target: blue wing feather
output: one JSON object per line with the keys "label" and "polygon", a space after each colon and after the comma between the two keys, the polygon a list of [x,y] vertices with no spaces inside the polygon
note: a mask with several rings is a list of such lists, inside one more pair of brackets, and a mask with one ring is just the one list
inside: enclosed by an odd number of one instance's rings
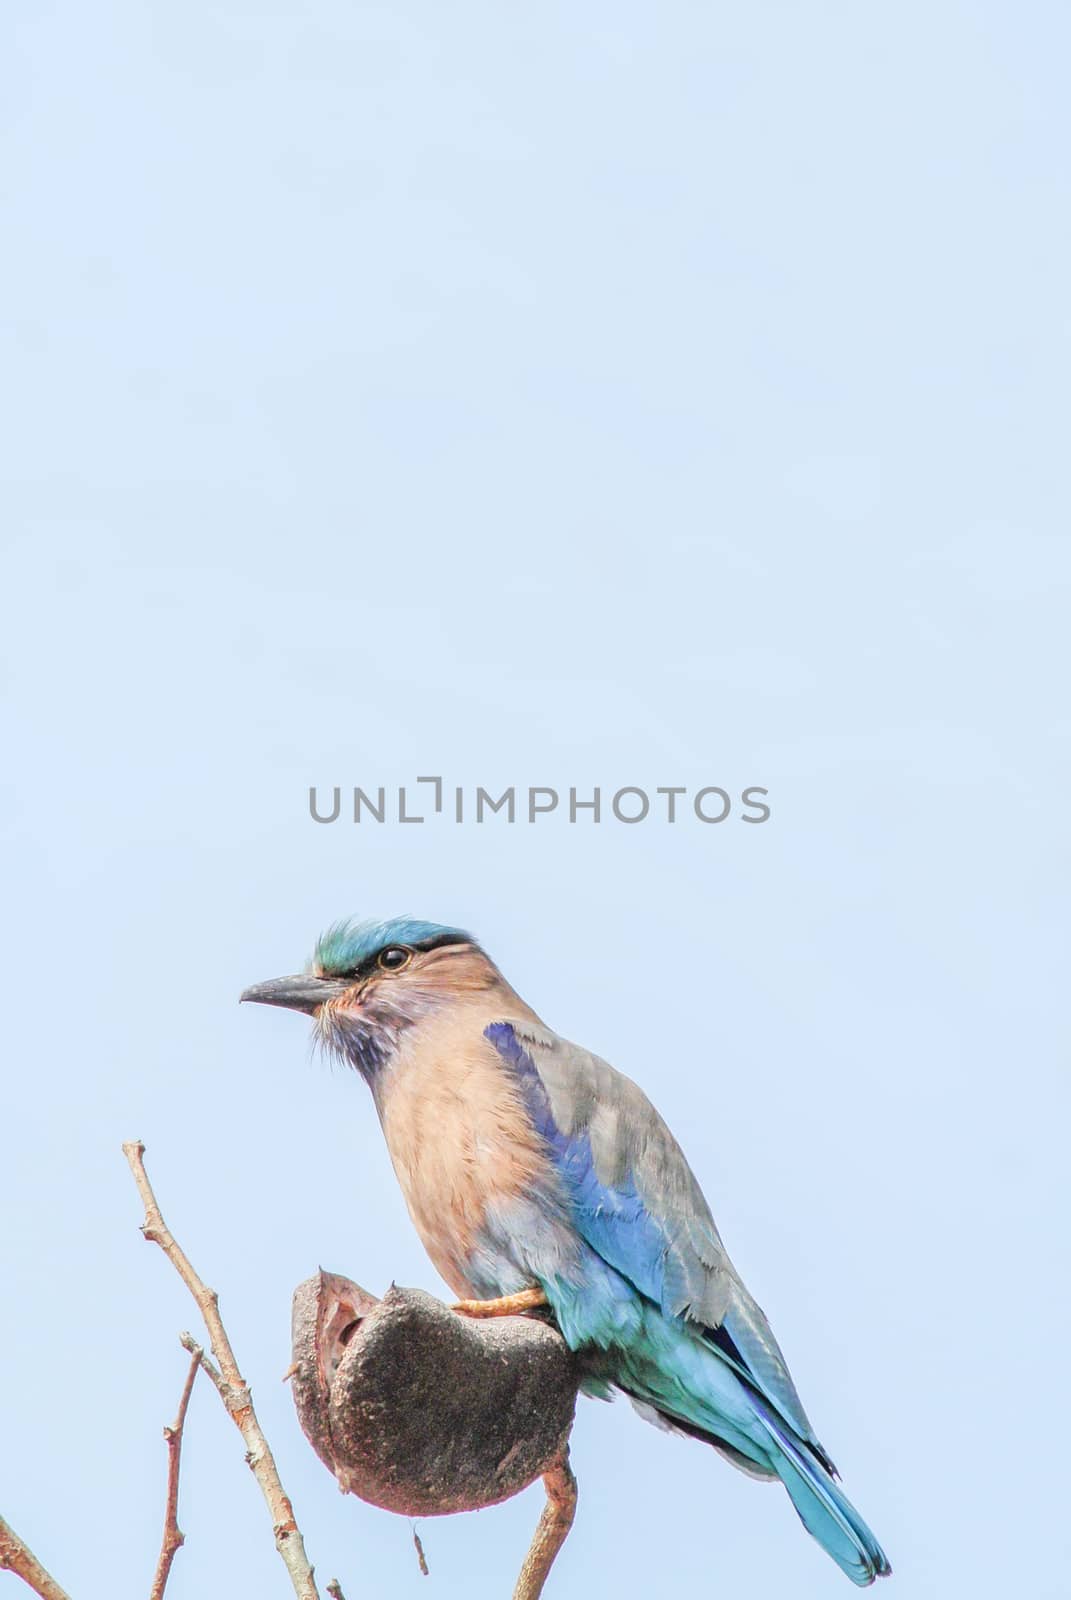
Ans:
{"label": "blue wing feather", "polygon": [[[726,1363],[768,1400],[832,1472],[833,1466],[809,1423],[767,1320],[732,1268],[682,1153],[645,1097],[642,1102],[658,1126],[661,1162],[676,1160],[686,1175],[688,1184],[675,1175],[672,1191],[685,1197],[677,1213],[659,1206],[649,1184],[641,1188],[633,1169],[619,1172],[611,1184],[600,1177],[594,1151],[589,1120],[565,1132],[555,1117],[547,1085],[540,1071],[542,1039],[526,1032],[522,1040],[512,1023],[492,1023],[484,1032],[516,1078],[532,1120],[550,1148],[570,1200],[577,1229],[588,1245],[668,1317],[680,1316],[683,1307]],[[705,1317],[689,1306],[697,1273],[703,1268],[728,1274],[729,1289],[720,1318]],[[599,1066],[609,1085],[626,1084],[634,1099],[640,1092],[606,1065],[555,1039],[554,1043]],[[698,1233],[706,1249],[721,1255],[714,1267],[696,1255],[693,1241]],[[682,1209],[692,1199],[689,1183],[701,1202],[702,1215]],[[616,1111],[616,1131],[621,1134],[622,1111]]]}
{"label": "blue wing feather", "polygon": [[532,1058],[508,1022],[489,1025],[486,1034],[515,1075],[523,1091],[528,1113],[553,1153],[557,1171],[564,1182],[577,1228],[588,1245],[646,1296],[661,1306],[663,1301],[666,1231],[650,1213],[631,1179],[609,1187],[597,1177],[589,1134],[584,1132],[565,1135],[556,1124],[544,1084]]}
{"label": "blue wing feather", "polygon": [[[704,1200],[677,1144],[639,1089],[603,1063],[547,1033],[502,1022],[484,1030],[518,1085],[533,1123],[545,1141],[563,1187],[573,1226],[597,1269],[575,1293],[547,1289],[569,1343],[617,1344],[620,1364],[612,1380],[652,1415],[707,1439],[744,1470],[781,1478],[804,1525],[855,1583],[865,1587],[891,1568],[874,1535],[834,1481],[832,1464],[812,1431],[766,1319],[732,1268]],[[725,1300],[721,1316],[702,1318],[697,1311]],[[704,1271],[717,1281],[708,1292],[701,1281]],[[623,1344],[609,1330],[625,1304],[617,1324]]]}

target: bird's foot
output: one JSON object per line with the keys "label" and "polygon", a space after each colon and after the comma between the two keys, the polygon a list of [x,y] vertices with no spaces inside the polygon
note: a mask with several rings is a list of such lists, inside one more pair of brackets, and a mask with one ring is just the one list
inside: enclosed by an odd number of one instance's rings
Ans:
{"label": "bird's foot", "polygon": [[512,1315],[549,1304],[544,1291],[537,1286],[507,1296],[486,1300],[462,1300],[454,1303],[451,1309],[460,1314],[477,1318],[487,1318]]}

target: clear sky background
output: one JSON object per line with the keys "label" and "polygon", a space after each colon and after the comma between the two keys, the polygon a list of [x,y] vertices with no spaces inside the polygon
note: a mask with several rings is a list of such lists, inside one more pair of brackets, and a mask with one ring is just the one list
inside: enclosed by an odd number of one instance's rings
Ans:
{"label": "clear sky background", "polygon": [[[406,1522],[341,1497],[299,1433],[285,1386],[290,1289],[322,1262],[380,1292],[390,1281],[439,1287],[405,1214],[364,1086],[309,1056],[304,1019],[235,1004],[245,984],[301,967],[320,928],[340,915],[410,913],[472,927],[545,1020],[642,1081],[682,1140],[738,1263],[776,1328],[809,1411],[911,1597],[1067,1596],[1067,762],[1069,217],[1066,7],[1053,4],[745,5],[109,4],[14,0],[3,25],[4,836],[0,1507],[78,1600],[147,1593],[163,1519],[164,1446],[196,1311],[162,1255],[145,1247],[120,1141],[141,1135],[166,1214],[222,1304],[319,1572],[357,1595],[500,1597],[509,1591],[541,1502],[538,1488],[499,1510],[422,1525],[432,1577],[419,1576]],[[785,1497],[615,1407],[583,1403],[573,1439],[581,1512],[548,1594],[687,1593],[822,1600],[851,1590],[798,1524]],[[307,786],[397,784],[431,772],[464,786],[767,785],[770,823],[315,825]],[[289,1593],[260,1498],[215,1393],[201,1385],[192,1402],[172,1598]]]}

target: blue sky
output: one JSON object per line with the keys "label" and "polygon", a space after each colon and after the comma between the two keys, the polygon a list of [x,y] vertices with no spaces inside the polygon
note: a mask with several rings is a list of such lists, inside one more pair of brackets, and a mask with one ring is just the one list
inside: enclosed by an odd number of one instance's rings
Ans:
{"label": "blue sky", "polygon": [[[1066,1340],[1066,991],[1069,234],[1067,12],[1053,5],[540,7],[215,4],[87,7],[16,4],[4,54],[4,381],[5,1079],[0,1200],[6,1385],[0,1386],[0,1507],[78,1600],[147,1591],[162,1520],[163,1445],[197,1313],[163,1259],[144,1246],[120,1141],[142,1136],[165,1213],[222,1304],[319,1572],[355,1594],[498,1596],[509,1590],[539,1508],[538,1490],[490,1513],[422,1525],[432,1578],[419,1576],[406,1523],[340,1496],[300,1436],[285,1387],[290,1289],[320,1263],[365,1283],[439,1286],[407,1220],[363,1085],[310,1056],[302,1019],[236,1005],[246,984],[297,968],[336,917],[410,913],[473,928],[544,1019],[641,1081],[683,1141],[738,1265],[772,1320],[810,1413],[910,1596],[1066,1595],[1065,1389],[1052,1369]],[[809,1600],[850,1591],[798,1525],[785,1497],[615,1408],[587,1403],[573,1436],[581,1509],[550,1594],[680,1589]],[[769,824],[316,825],[307,814],[308,785],[397,785],[433,772],[464,787],[768,786]],[[193,1396],[173,1597],[289,1591],[237,1438],[207,1386]]]}

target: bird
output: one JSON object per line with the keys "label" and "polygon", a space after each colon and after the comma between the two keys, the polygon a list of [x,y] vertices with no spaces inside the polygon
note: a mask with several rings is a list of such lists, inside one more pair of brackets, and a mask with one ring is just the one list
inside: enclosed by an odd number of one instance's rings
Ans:
{"label": "bird", "polygon": [[892,1570],[875,1536],[841,1489],[834,1463],[814,1432],[767,1319],[731,1262],[701,1188],[674,1136],[640,1086],[598,1057],[554,1033],[519,996],[474,936],[460,929],[408,917],[336,923],[321,936],[305,972],[247,987],[240,999],[307,1013],[320,1046],[356,1071],[368,1084],[409,1214],[435,1268],[458,1299],[455,1310],[467,1315],[504,1315],[548,1306],[569,1348],[593,1357],[587,1391],[605,1398],[619,1390],[651,1423],[708,1443],[734,1466],[757,1479],[780,1479],[806,1529],[848,1577],[862,1588]]}

